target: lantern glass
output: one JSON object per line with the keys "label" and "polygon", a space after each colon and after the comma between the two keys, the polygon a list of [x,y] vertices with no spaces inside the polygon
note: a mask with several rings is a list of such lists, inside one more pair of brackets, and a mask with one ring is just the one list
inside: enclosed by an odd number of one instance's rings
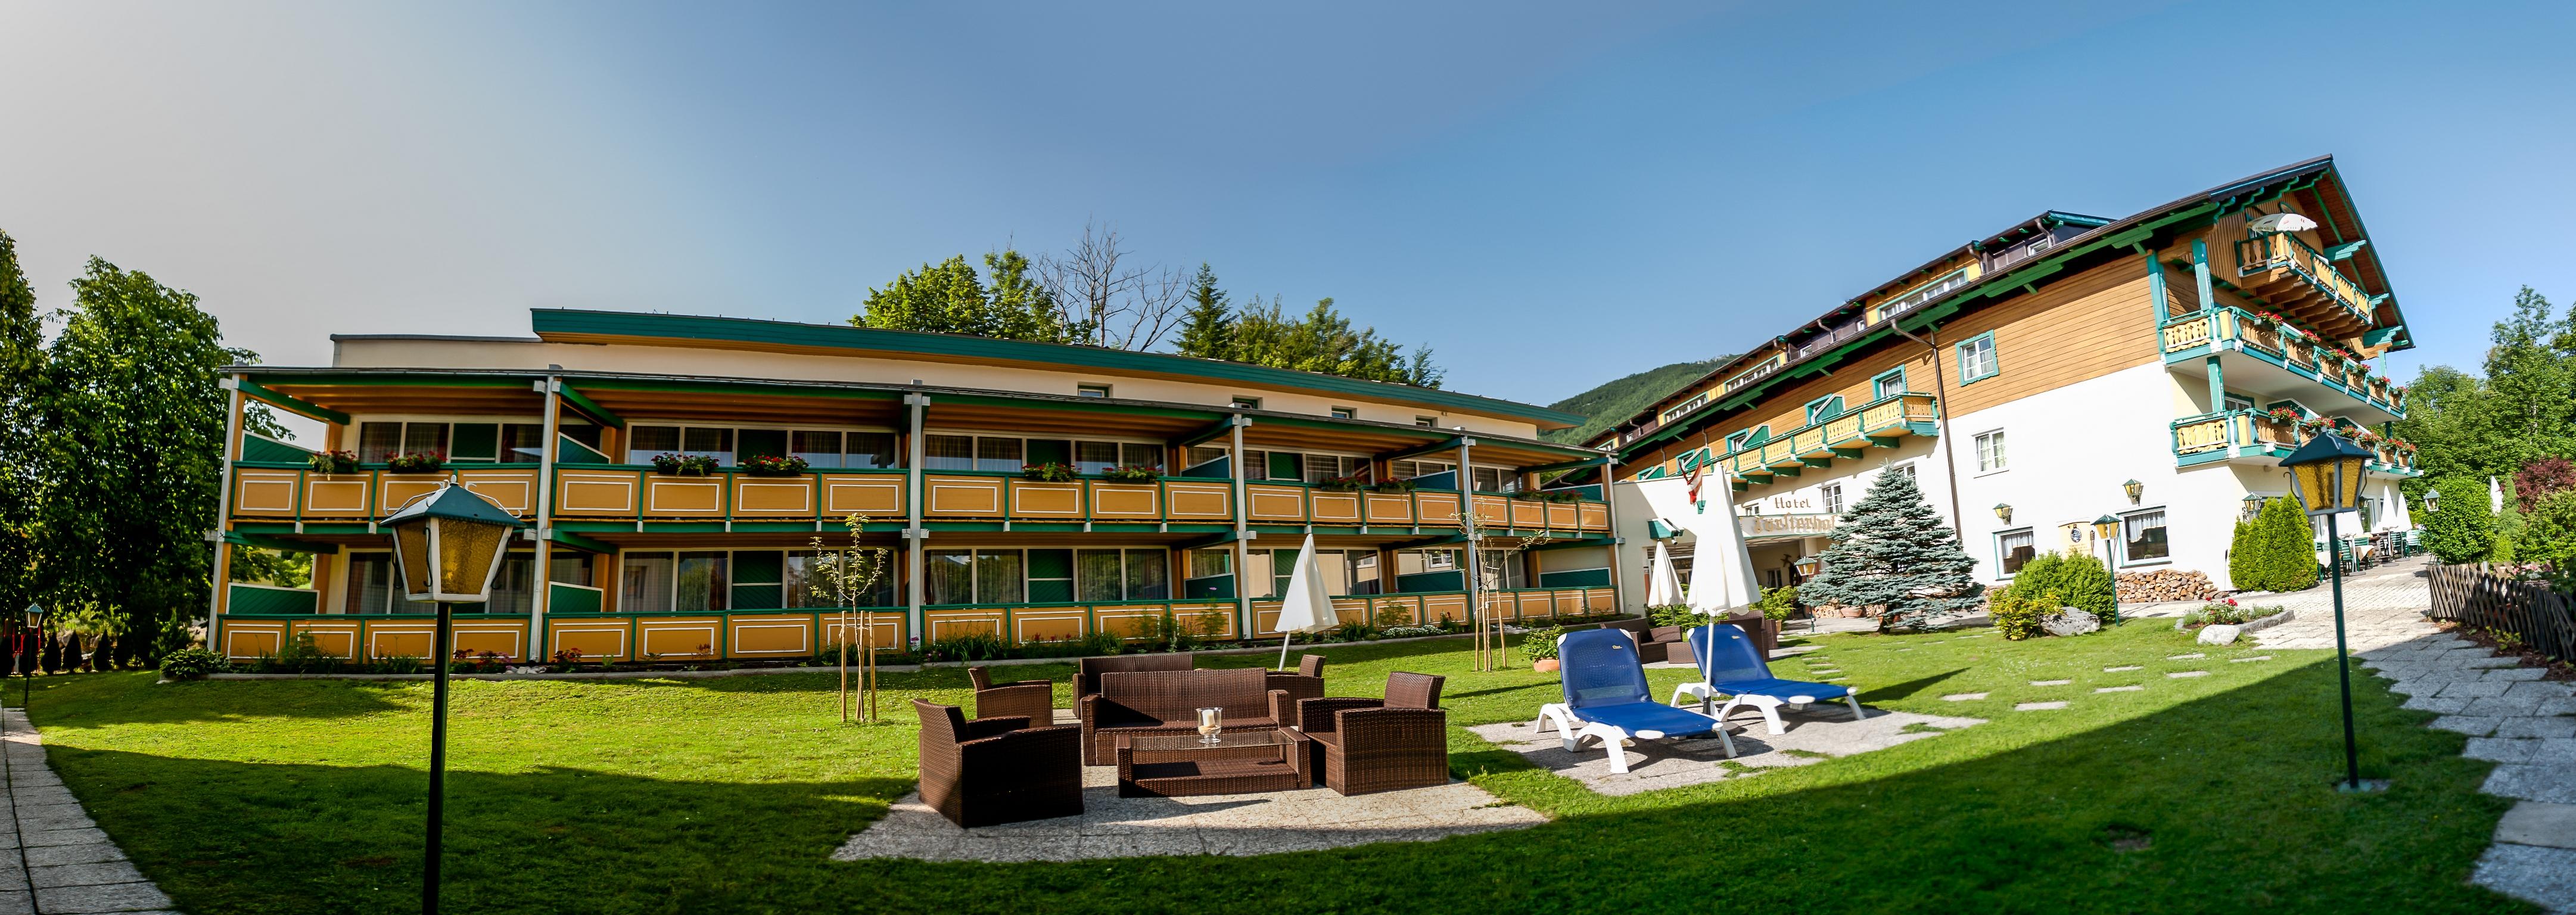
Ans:
{"label": "lantern glass", "polygon": [[2132,479],[2124,482],[2123,487],[2124,492],[2133,505],[2141,502],[2143,491],[2143,485],[2139,480]]}
{"label": "lantern glass", "polygon": [[2110,540],[2116,533],[2120,523],[2118,519],[2112,516],[2107,515],[2098,519],[2093,523],[2097,536],[2104,540]]}
{"label": "lantern glass", "polygon": [[2364,458],[2347,458],[2336,461],[2340,486],[2337,492],[2337,507],[2344,510],[2357,510],[2360,505],[2360,496],[2366,480]]}
{"label": "lantern glass", "polygon": [[435,588],[429,571],[433,551],[430,545],[430,523],[423,522],[399,526],[393,529],[396,558],[404,590],[414,601],[423,599],[420,595],[430,594]]}
{"label": "lantern glass", "polygon": [[40,605],[31,603],[24,611],[24,618],[26,626],[31,630],[41,628],[43,609]]}
{"label": "lantern glass", "polygon": [[1999,519],[2008,523],[2011,519],[2013,512],[2013,508],[2008,504],[2002,504],[1998,503],[1994,508],[1995,513]]}

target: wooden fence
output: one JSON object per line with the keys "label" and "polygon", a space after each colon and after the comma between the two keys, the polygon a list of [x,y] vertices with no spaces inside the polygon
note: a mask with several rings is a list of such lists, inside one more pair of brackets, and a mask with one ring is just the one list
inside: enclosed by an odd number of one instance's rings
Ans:
{"label": "wooden fence", "polygon": [[2576,615],[2571,615],[2570,600],[2541,582],[2513,580],[2499,575],[2484,565],[2430,565],[2431,615],[2437,619],[2456,621],[2470,627],[2511,632],[2520,636],[2529,647],[2554,660],[2576,659]]}

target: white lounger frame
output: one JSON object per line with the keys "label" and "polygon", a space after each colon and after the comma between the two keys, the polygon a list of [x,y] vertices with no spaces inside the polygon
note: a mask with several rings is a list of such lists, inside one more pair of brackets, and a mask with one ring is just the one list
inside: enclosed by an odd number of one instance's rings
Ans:
{"label": "white lounger frame", "polygon": [[[1817,701],[1817,697],[1802,695],[1777,696],[1761,695],[1730,695],[1723,706],[1714,716],[1722,723],[1735,707],[1740,705],[1753,707],[1764,715],[1770,736],[1785,734],[1785,725],[1778,711],[1781,706],[1801,707]],[[1716,695],[1706,682],[1693,682],[1677,685],[1669,704],[1676,706],[1684,704],[1685,697],[1697,699],[1704,715]],[[1856,691],[1847,691],[1844,697],[1857,720],[1865,720],[1865,715],[1856,698]]]}
{"label": "white lounger frame", "polygon": [[[1584,738],[1599,738],[1608,752],[1612,774],[1627,774],[1629,770],[1623,747],[1626,741],[1634,739],[1662,739],[1669,736],[1663,732],[1650,730],[1631,732],[1610,724],[1585,719],[1564,703],[1548,703],[1543,705],[1533,726],[1537,734],[1543,734],[1552,723],[1560,735],[1563,749],[1570,753],[1579,751]],[[1720,737],[1728,758],[1734,758],[1738,754],[1720,719],[1715,731]]]}

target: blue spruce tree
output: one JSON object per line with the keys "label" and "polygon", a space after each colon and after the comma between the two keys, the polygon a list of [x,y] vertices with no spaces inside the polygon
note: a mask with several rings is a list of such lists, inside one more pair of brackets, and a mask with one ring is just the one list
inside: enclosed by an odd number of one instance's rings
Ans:
{"label": "blue spruce tree", "polygon": [[1922,628],[1942,614],[1966,612],[1980,606],[1982,588],[1971,576],[1975,561],[1962,552],[1955,536],[1922,495],[1911,474],[1882,472],[1834,531],[1834,544],[1822,555],[1820,572],[1800,588],[1800,599],[1854,606],[1883,606],[1879,631]]}

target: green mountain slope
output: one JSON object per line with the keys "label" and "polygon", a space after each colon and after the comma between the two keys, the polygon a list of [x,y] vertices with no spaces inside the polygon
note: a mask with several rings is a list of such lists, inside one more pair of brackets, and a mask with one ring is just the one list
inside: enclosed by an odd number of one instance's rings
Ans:
{"label": "green mountain slope", "polygon": [[1587,416],[1587,422],[1578,427],[1544,433],[1545,439],[1568,444],[1585,444],[1603,429],[1624,419],[1705,374],[1734,356],[1728,355],[1704,361],[1676,363],[1619,378],[1563,400],[1547,405],[1552,408]]}

